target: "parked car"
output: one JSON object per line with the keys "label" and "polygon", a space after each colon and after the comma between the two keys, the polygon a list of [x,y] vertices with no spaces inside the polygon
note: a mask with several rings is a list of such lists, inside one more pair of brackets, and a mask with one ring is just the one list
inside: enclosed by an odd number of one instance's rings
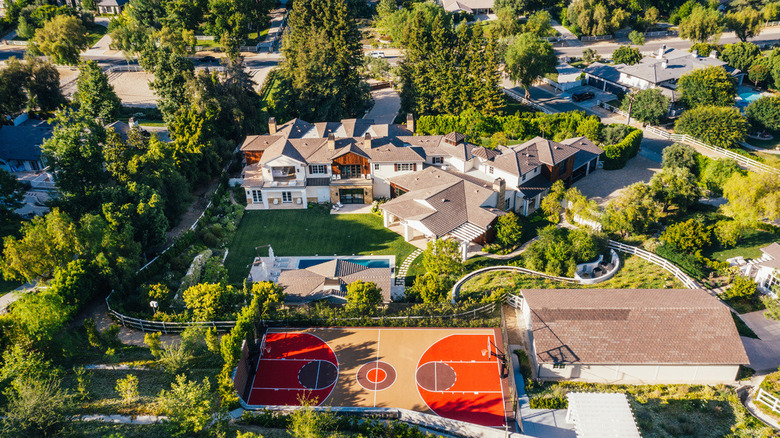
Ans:
{"label": "parked car", "polygon": [[205,56],[201,58],[196,58],[197,61],[201,63],[217,63],[218,61],[215,57],[211,56]]}
{"label": "parked car", "polygon": [[374,58],[383,58],[385,57],[385,53],[382,51],[373,51],[369,53],[370,56]]}
{"label": "parked car", "polygon": [[585,91],[587,92],[576,93],[572,95],[572,100],[575,102],[580,102],[591,99],[595,97],[594,93]]}

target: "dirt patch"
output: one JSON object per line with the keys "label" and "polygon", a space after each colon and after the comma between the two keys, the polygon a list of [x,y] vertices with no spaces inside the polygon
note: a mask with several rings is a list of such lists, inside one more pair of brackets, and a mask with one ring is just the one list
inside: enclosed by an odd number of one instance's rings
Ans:
{"label": "dirt patch", "polygon": [[149,87],[149,81],[154,78],[153,74],[145,72],[114,72],[109,74],[109,81],[114,88],[116,93],[124,105],[128,106],[145,107],[155,107],[157,96]]}

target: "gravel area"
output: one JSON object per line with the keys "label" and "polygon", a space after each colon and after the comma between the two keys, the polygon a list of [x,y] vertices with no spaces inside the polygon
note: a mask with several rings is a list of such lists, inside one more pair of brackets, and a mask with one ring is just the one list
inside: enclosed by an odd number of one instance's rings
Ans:
{"label": "gravel area", "polygon": [[599,204],[603,206],[611,199],[618,196],[622,189],[636,182],[648,182],[653,175],[661,170],[660,164],[641,156],[636,156],[630,160],[623,169],[615,170],[605,170],[601,169],[573,184],[573,187],[577,187],[583,194],[589,198],[595,199]]}
{"label": "gravel area", "polygon": [[156,107],[156,96],[149,86],[148,82],[153,79],[153,75],[145,72],[115,72],[109,74],[109,81],[114,87],[117,94],[125,106],[144,107]]}

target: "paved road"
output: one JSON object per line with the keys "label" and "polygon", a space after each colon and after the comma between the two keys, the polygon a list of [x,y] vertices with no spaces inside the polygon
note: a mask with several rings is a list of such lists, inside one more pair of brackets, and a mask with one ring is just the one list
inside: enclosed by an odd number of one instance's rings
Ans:
{"label": "paved road", "polygon": [[775,371],[780,365],[780,321],[776,321],[767,319],[763,315],[765,311],[758,311],[740,315],[740,317],[756,334],[760,339],[747,338],[743,337],[743,344],[750,360],[750,367],[758,371]]}
{"label": "paved road", "polygon": [[[601,42],[587,43],[583,45],[571,47],[558,47],[554,50],[560,55],[576,57],[580,57],[584,48],[591,48],[603,56],[611,55],[611,53],[621,45],[629,44],[629,39],[621,39],[619,40],[609,40]],[[693,42],[676,37],[671,38],[649,38],[644,46],[638,47],[642,51],[657,51],[663,44],[670,48],[683,49],[687,50],[692,46]],[[749,38],[749,41],[760,45],[778,41],[780,38],[780,27],[771,27],[763,29],[760,35],[753,38]],[[723,33],[718,42],[720,44],[728,44],[740,41],[733,32]],[[573,43],[576,45],[579,41]]]}
{"label": "paved road", "polygon": [[375,103],[372,109],[367,114],[365,118],[374,120],[375,124],[391,124],[400,110],[401,106],[401,100],[399,95],[393,88],[385,88],[387,89],[376,90],[371,93]]}

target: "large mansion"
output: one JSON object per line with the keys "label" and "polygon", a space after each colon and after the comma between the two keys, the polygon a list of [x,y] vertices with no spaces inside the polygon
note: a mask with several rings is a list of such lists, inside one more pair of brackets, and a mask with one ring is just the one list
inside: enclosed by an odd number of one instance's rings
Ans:
{"label": "large mansion", "polygon": [[308,123],[297,118],[279,126],[271,117],[268,135],[248,136],[241,147],[246,163],[243,173],[243,184],[249,209],[275,209],[306,208],[309,202],[326,202],[346,204],[364,204],[380,198],[391,199],[383,206],[386,226],[400,220],[408,241],[416,234],[430,238],[445,237],[457,229],[464,238],[484,235],[496,217],[506,210],[528,215],[538,208],[541,200],[555,181],[562,180],[568,185],[598,168],[601,149],[584,136],[556,142],[537,137],[518,145],[491,149],[467,143],[463,134],[455,132],[444,135],[414,136],[414,119],[410,116],[405,125],[377,124],[367,119],[350,119],[339,122]]}

